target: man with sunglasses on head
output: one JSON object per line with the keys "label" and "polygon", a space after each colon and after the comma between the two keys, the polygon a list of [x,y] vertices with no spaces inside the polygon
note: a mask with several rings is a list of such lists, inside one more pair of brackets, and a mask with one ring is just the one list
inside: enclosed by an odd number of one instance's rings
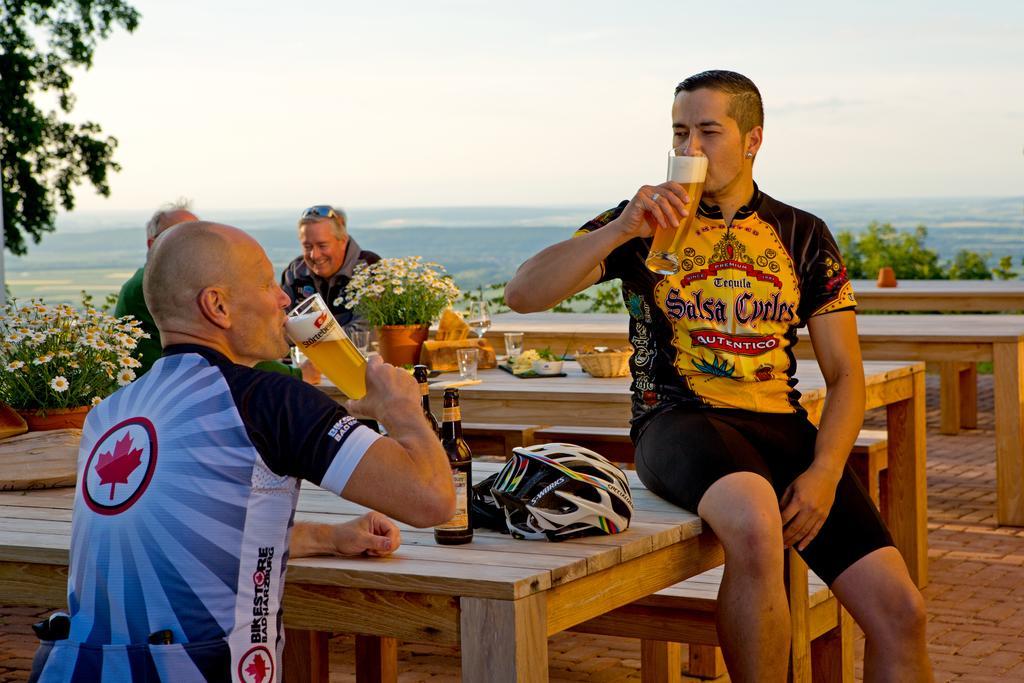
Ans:
{"label": "man with sunglasses on head", "polygon": [[320,294],[339,323],[347,330],[365,328],[365,323],[351,310],[345,308],[345,290],[357,266],[361,264],[373,264],[380,260],[380,256],[372,251],[364,251],[348,234],[346,213],[341,209],[326,205],[314,205],[303,211],[298,222],[298,235],[303,254],[291,262],[282,274],[281,285],[290,298],[292,307],[316,293]]}

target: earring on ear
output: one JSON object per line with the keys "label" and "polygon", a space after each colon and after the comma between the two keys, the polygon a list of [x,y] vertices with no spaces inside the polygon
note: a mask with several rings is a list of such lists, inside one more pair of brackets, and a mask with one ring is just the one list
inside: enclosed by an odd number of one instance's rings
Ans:
{"label": "earring on ear", "polygon": [[753,153],[749,151],[748,151],[745,156],[747,159],[753,158]]}

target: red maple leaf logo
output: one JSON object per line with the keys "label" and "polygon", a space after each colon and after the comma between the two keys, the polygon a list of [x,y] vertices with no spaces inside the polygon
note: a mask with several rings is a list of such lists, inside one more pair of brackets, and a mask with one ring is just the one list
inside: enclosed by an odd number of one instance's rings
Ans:
{"label": "red maple leaf logo", "polygon": [[107,484],[111,485],[110,500],[114,499],[116,484],[127,484],[129,476],[141,465],[141,449],[134,448],[130,433],[126,433],[124,437],[116,442],[113,453],[108,452],[100,454],[95,469],[100,478],[100,486]]}
{"label": "red maple leaf logo", "polygon": [[251,675],[255,683],[262,683],[267,675],[268,672],[266,660],[261,653],[257,652],[253,658],[251,663],[245,668],[245,673]]}

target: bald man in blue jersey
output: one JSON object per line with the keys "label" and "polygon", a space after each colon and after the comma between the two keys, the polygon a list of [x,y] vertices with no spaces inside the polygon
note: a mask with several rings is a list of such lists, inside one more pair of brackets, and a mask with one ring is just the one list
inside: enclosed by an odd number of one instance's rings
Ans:
{"label": "bald man in blue jersey", "polygon": [[[238,228],[196,221],[169,229],[156,240],[145,272],[144,291],[164,346],[162,358],[140,379],[109,397],[89,413],[80,445],[69,571],[70,635],[65,639],[42,642],[30,680],[43,682],[228,681],[259,671],[263,683],[279,680],[283,638],[281,612],[284,572],[289,555],[330,553],[382,555],[395,550],[399,531],[386,515],[421,528],[448,520],[454,512],[454,493],[445,452],[421,412],[417,385],[408,373],[377,361],[368,364],[366,397],[343,408],[301,380],[252,369],[259,360],[282,357],[288,349],[283,327],[288,297],[278,285],[270,262],[256,241]],[[377,511],[345,525],[292,524],[301,478]],[[376,419],[388,429],[386,438],[360,424],[352,415]]]}

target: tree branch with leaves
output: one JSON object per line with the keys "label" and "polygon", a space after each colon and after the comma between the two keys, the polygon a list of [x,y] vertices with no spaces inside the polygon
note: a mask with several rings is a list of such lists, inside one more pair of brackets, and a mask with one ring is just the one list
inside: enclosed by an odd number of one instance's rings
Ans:
{"label": "tree branch with leaves", "polygon": [[[7,248],[17,256],[27,253],[27,237],[37,244],[44,233],[54,231],[57,208],[74,209],[74,188],[87,180],[102,196],[110,196],[108,175],[121,169],[112,158],[118,142],[113,136],[103,136],[101,127],[95,122],[74,123],[64,119],[74,108],[72,69],[91,67],[98,41],[105,39],[119,26],[131,33],[138,25],[140,15],[133,7],[119,0],[5,0],[0,5],[0,181],[2,185],[4,235]],[[58,109],[46,111],[37,104],[44,95],[55,96]]]}

